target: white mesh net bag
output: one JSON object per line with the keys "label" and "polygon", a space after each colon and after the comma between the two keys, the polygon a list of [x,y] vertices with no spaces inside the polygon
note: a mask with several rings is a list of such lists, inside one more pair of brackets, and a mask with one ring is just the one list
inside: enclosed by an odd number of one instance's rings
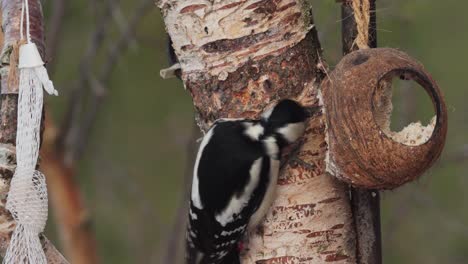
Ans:
{"label": "white mesh net bag", "polygon": [[48,211],[48,203],[46,183],[44,175],[36,169],[39,153],[40,131],[43,103],[43,87],[50,94],[58,94],[49,78],[43,62],[35,44],[31,42],[29,31],[29,15],[28,0],[24,0],[23,4],[21,22],[21,39],[23,39],[23,32],[22,32],[24,17],[26,17],[27,43],[20,47],[19,65],[20,77],[19,84],[18,115],[16,144],[17,166],[11,184],[7,199],[6,207],[11,213],[16,223],[16,227],[12,235],[11,241],[6,253],[3,263],[8,264],[47,264],[46,258],[38,235],[43,231],[46,223]]}

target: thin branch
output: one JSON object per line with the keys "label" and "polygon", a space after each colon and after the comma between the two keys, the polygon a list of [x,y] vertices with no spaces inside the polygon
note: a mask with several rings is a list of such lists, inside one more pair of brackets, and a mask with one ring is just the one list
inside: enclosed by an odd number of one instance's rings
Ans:
{"label": "thin branch", "polygon": [[[65,248],[73,263],[84,264],[98,263],[97,248],[89,216],[84,205],[79,188],[74,179],[76,173],[75,165],[85,147],[91,130],[94,124],[94,118],[98,113],[99,107],[107,92],[107,85],[113,68],[120,57],[124,53],[128,43],[133,39],[133,34],[139,22],[148,8],[151,1],[145,0],[137,7],[131,20],[116,42],[110,49],[101,74],[97,79],[92,72],[93,63],[98,52],[103,48],[104,42],[112,27],[112,8],[106,7],[118,7],[118,0],[108,0],[103,15],[97,18],[97,28],[92,35],[87,49],[80,63],[80,77],[70,95],[68,108],[60,130],[56,130],[51,120],[46,123],[46,134],[42,156],[45,163],[44,171],[48,174],[48,181],[51,192],[51,202],[55,209],[54,211]],[[91,102],[87,107],[85,97],[89,97]]]}
{"label": "thin branch", "polygon": [[79,159],[87,145],[93,127],[98,113],[104,100],[107,90],[106,86],[113,70],[117,64],[118,61],[128,48],[130,43],[134,36],[137,26],[146,13],[150,11],[153,4],[153,0],[141,0],[138,6],[135,10],[124,32],[120,36],[113,46],[111,46],[104,64],[102,67],[102,71],[98,80],[102,88],[100,93],[93,92],[88,108],[89,110],[83,119],[79,126],[81,128],[76,139],[74,146],[73,156],[75,159]]}
{"label": "thin branch", "polygon": [[53,210],[63,247],[71,262],[75,264],[93,264],[98,263],[97,247],[94,235],[94,231],[91,224],[91,219],[84,204],[79,187],[75,180],[76,169],[65,164],[63,159],[63,155],[55,147],[57,132],[52,119],[47,116],[45,127],[43,145],[41,151],[41,158],[43,162],[42,170],[47,176],[47,183],[50,195],[50,202]]}
{"label": "thin branch", "polygon": [[[124,34],[125,30],[126,32],[127,26],[128,24],[123,15],[122,10],[119,5],[115,5],[111,7],[112,11],[112,15],[113,19],[119,30],[121,34]],[[135,39],[133,37],[130,41],[129,46],[132,50],[135,50],[137,47],[137,43]]]}
{"label": "thin branch", "polygon": [[[358,263],[367,263],[378,264],[382,263],[381,235],[380,218],[380,196],[378,190],[367,190],[350,187],[352,209],[357,241],[356,245]],[[343,54],[345,55],[359,48],[355,44],[355,40],[358,34],[358,30],[351,1],[342,1],[341,9],[342,11],[342,36]],[[375,4],[375,0],[364,0],[369,1],[370,7],[370,16],[368,38],[368,46],[374,49],[377,45],[377,41]]]}
{"label": "thin branch", "polygon": [[89,78],[89,71],[91,68],[91,63],[96,56],[109,30],[111,19],[111,11],[109,8],[105,8],[105,12],[102,16],[98,16],[96,29],[92,35],[87,49],[80,63],[80,76],[69,96],[68,102],[68,107],[63,120],[58,138],[58,142],[57,147],[63,152],[66,163],[71,165],[75,160],[73,153],[73,149],[80,130],[80,120],[85,94],[87,90],[86,88]]}
{"label": "thin branch", "polygon": [[41,242],[43,246],[44,252],[46,256],[48,263],[53,264],[68,264],[68,262],[53,244],[45,236],[41,236]]}
{"label": "thin branch", "polygon": [[[79,158],[83,152],[85,148],[101,104],[107,91],[106,84],[117,62],[123,54],[134,37],[134,33],[137,26],[146,13],[149,11],[153,1],[149,0],[142,0],[135,10],[128,24],[115,43],[109,50],[107,58],[102,67],[102,72],[97,79],[91,72],[91,63],[96,56],[98,52],[102,47],[104,39],[108,32],[112,21],[112,8],[118,5],[117,0],[107,0],[106,10],[97,23],[97,27],[91,39],[87,50],[80,64],[80,76],[75,87],[69,97],[69,105],[64,118],[60,131],[59,142],[58,146],[63,150],[67,164],[71,164]],[[91,90],[91,97],[84,117],[83,118],[84,99],[85,93]],[[94,89],[99,86],[101,89]],[[89,86],[91,89],[85,89]]]}
{"label": "thin branch", "polygon": [[52,14],[49,20],[48,24],[46,49],[47,59],[47,66],[49,75],[53,75],[55,71],[56,62],[55,58],[57,53],[60,41],[61,34],[63,26],[63,20],[65,16],[66,4],[66,0],[53,0],[52,5]]}

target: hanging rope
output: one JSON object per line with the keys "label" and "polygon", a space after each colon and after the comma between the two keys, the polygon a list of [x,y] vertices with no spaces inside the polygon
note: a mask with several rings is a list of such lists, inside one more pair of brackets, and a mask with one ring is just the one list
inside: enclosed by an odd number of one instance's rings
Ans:
{"label": "hanging rope", "polygon": [[[39,156],[40,136],[40,129],[43,105],[43,88],[50,94],[58,94],[49,78],[43,62],[36,45],[31,41],[30,30],[29,7],[28,0],[24,0],[22,4],[20,27],[21,42],[27,42],[19,48],[19,76],[18,117],[17,125],[16,146],[17,166],[11,184],[7,199],[6,207],[10,212],[15,220],[16,226],[11,238],[3,263],[8,264],[48,264],[38,235],[45,229],[48,212],[48,201],[45,177],[41,172],[36,170],[37,162]],[[26,38],[24,35],[23,28],[26,20]]]}
{"label": "hanging rope", "polygon": [[357,35],[354,41],[353,45],[357,45],[358,49],[368,49],[369,37],[370,13],[370,4],[369,0],[352,0],[352,6],[357,27]]}

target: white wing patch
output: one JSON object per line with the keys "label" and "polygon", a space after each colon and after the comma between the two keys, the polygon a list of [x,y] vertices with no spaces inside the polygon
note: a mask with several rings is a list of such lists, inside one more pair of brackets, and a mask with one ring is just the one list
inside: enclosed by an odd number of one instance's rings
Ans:
{"label": "white wing patch", "polygon": [[277,132],[284,136],[285,139],[290,143],[294,142],[295,141],[303,134],[305,129],[305,125],[302,121],[298,123],[292,123],[278,129]]}
{"label": "white wing patch", "polygon": [[203,206],[200,198],[199,189],[199,185],[198,170],[199,164],[203,150],[206,146],[210,140],[213,135],[213,131],[216,126],[213,126],[207,133],[204,137],[201,143],[197,154],[196,161],[194,168],[194,171],[192,184],[191,199],[194,206],[199,209],[203,209]]}
{"label": "white wing patch", "polygon": [[257,140],[257,142],[262,134],[263,136],[264,131],[264,127],[260,124],[253,125],[255,124],[252,123],[245,123],[245,127],[246,129],[244,133],[253,140]]}
{"label": "white wing patch", "polygon": [[215,119],[214,123],[218,123],[227,122],[236,121],[245,120],[242,118],[220,118],[216,120]]}
{"label": "white wing patch", "polygon": [[216,249],[223,248],[231,245],[236,243],[238,241],[234,240],[231,240],[231,241],[219,244],[215,246]]}
{"label": "white wing patch", "polygon": [[195,263],[200,263],[204,255],[203,253],[199,252],[198,251]]}
{"label": "white wing patch", "polygon": [[191,237],[196,238],[196,234],[192,231],[189,232],[189,233]]}
{"label": "white wing patch", "polygon": [[226,226],[226,224],[234,220],[234,215],[239,214],[249,201],[254,191],[258,184],[260,178],[260,174],[262,165],[262,158],[258,158],[260,159],[255,160],[251,167],[250,172],[249,170],[250,177],[249,181],[243,191],[239,197],[236,196],[232,197],[227,206],[223,211],[215,216],[216,220],[223,226]]}
{"label": "white wing patch", "polygon": [[247,225],[243,225],[231,231],[222,231],[221,236],[229,236],[233,234],[233,233],[242,232],[243,232],[246,226]]}
{"label": "white wing patch", "polygon": [[197,220],[198,218],[196,214],[197,213],[192,212],[191,208],[189,211],[190,216],[192,220]]}
{"label": "white wing patch", "polygon": [[272,113],[274,109],[274,107],[271,107],[267,110],[261,115],[262,119],[267,120],[268,120]]}
{"label": "white wing patch", "polygon": [[221,251],[219,252],[218,252],[214,254],[213,254],[210,256],[218,259],[218,260],[223,258],[224,257],[228,254],[228,251]]}
{"label": "white wing patch", "polygon": [[279,153],[279,148],[275,138],[273,137],[268,137],[263,140],[263,142],[267,152],[267,155],[272,158],[276,159],[280,158],[278,157]]}

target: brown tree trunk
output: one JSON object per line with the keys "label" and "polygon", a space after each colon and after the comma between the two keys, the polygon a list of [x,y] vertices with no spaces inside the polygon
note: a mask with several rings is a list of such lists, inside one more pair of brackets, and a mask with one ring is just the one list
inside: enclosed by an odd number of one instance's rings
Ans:
{"label": "brown tree trunk", "polygon": [[[3,38],[2,61],[0,120],[1,124],[0,133],[0,217],[0,253],[4,255],[9,243],[15,223],[10,214],[5,208],[6,198],[9,188],[10,182],[16,166],[15,147],[16,140],[17,116],[18,82],[17,62],[18,58],[20,21],[22,0],[1,0]],[[44,48],[42,16],[42,10],[40,5],[40,1],[35,1],[29,0],[29,6],[31,25],[31,37],[38,47],[43,58],[44,56]],[[68,263],[58,250],[44,237],[41,238],[48,263]]]}
{"label": "brown tree trunk", "polygon": [[327,72],[321,57],[321,49],[313,23],[311,8],[306,1],[294,0],[264,0],[244,1],[162,0],[159,4],[162,10],[166,26],[182,68],[182,78],[186,87],[191,93],[198,116],[198,124],[204,131],[218,117],[257,117],[261,111],[281,98],[296,98],[309,110],[311,115],[305,136],[284,160],[278,184],[277,198],[263,224],[256,233],[251,234],[243,258],[243,263],[356,263],[355,234],[347,185],[340,182],[325,172],[326,144],[326,128],[318,86]]}
{"label": "brown tree trunk", "polygon": [[72,263],[81,264],[93,264],[98,263],[97,247],[92,226],[90,217],[83,202],[80,190],[75,178],[76,172],[74,165],[67,165],[63,160],[64,155],[62,150],[57,147],[57,131],[48,115],[46,117],[43,145],[41,151],[41,158],[43,163],[42,170],[47,178],[47,183],[49,191],[49,199],[57,222],[57,226],[65,253]]}

